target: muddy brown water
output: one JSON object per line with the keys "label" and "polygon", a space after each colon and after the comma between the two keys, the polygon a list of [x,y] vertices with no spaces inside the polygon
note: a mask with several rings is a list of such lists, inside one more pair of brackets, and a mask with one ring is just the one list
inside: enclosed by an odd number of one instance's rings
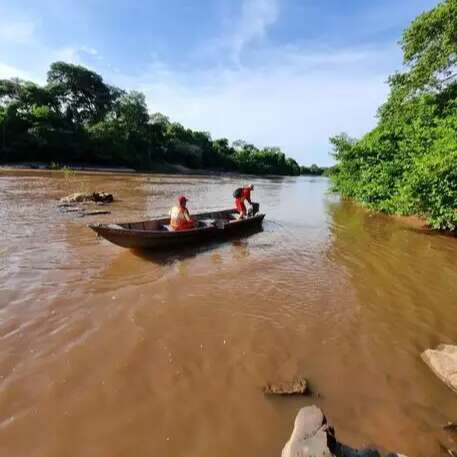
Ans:
{"label": "muddy brown water", "polygon": [[[234,177],[102,174],[81,174],[67,177],[61,172],[0,172],[0,455],[12,457],[190,456],[279,456],[299,407],[314,402],[323,408],[341,440],[354,446],[373,445],[383,449],[400,451],[412,457],[440,456],[441,426],[457,419],[457,395],[440,382],[421,361],[420,352],[441,343],[457,343],[457,239],[422,233],[389,218],[371,214],[328,193],[328,180],[319,178],[254,179],[256,199],[267,214],[262,232],[220,244],[188,249],[168,255],[136,254],[97,238],[85,225],[93,221],[132,220],[164,215],[178,194],[188,195],[191,212],[232,207],[231,193],[243,181]],[[112,215],[82,218],[58,213],[55,199],[83,188],[113,192],[119,200],[111,206]],[[286,380],[298,374],[305,375],[320,398],[266,398],[260,389],[266,381]]]}

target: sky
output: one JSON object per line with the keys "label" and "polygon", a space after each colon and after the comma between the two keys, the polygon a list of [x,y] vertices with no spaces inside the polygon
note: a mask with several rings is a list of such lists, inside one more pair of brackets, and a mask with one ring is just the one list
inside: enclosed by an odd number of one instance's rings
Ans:
{"label": "sky", "polygon": [[59,60],[84,65],[98,72],[109,83],[125,89],[144,91],[151,112],[161,112],[187,127],[210,132],[213,138],[243,139],[258,146],[278,146],[301,164],[331,165],[329,136],[343,132],[357,138],[376,125],[376,111],[388,93],[387,76],[402,67],[402,55],[398,44],[403,30],[418,14],[435,6],[438,0],[140,0],[131,1],[121,0],[0,0],[0,78],[18,77],[44,84],[50,63]]}

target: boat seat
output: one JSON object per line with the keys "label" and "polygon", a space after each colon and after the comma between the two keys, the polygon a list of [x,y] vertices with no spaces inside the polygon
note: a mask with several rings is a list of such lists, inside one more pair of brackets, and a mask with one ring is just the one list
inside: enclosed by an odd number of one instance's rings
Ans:
{"label": "boat seat", "polygon": [[[199,220],[198,223],[197,227],[204,228],[202,227],[207,227],[211,226],[215,224],[215,222],[212,218],[211,220]],[[175,230],[168,224],[161,224],[161,230],[166,231],[174,232]]]}
{"label": "boat seat", "polygon": [[107,227],[111,229],[123,229],[125,228],[118,224],[107,224]]}
{"label": "boat seat", "polygon": [[198,221],[199,223],[199,225],[205,226],[209,226],[214,225],[215,221],[214,219],[202,219]]}

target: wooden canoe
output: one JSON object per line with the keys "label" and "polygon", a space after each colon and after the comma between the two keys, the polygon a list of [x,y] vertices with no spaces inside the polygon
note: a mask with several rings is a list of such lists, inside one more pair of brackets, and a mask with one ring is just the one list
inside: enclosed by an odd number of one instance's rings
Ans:
{"label": "wooden canoe", "polygon": [[197,220],[198,226],[194,229],[175,231],[169,228],[169,218],[164,218],[135,222],[108,224],[92,224],[88,226],[100,236],[113,243],[122,247],[134,249],[165,249],[175,246],[206,242],[219,238],[227,238],[239,234],[247,233],[256,228],[260,228],[265,215],[260,213],[243,219],[238,219],[236,210],[231,209],[213,212],[201,213],[192,215],[193,219]]}

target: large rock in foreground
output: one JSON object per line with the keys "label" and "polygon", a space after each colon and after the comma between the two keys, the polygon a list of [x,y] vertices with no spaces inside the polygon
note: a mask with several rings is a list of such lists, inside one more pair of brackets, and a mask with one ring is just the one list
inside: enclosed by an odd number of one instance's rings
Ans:
{"label": "large rock in foreground", "polygon": [[[282,452],[281,457],[381,457],[381,455],[377,450],[371,449],[365,449],[359,450],[351,448],[340,443],[336,439],[333,428],[328,425],[325,417],[321,410],[316,406],[309,406],[301,409],[296,417],[293,431],[291,437],[284,447]],[[399,454],[390,454],[385,457],[403,457]]]}
{"label": "large rock in foreground", "polygon": [[449,387],[457,393],[457,346],[443,344],[434,349],[435,350],[429,349],[422,353],[422,358],[435,374]]}
{"label": "large rock in foreground", "polygon": [[332,453],[328,447],[327,437],[328,431],[325,418],[321,410],[315,406],[309,406],[301,409],[296,417],[292,434],[289,440],[284,447],[282,452],[281,457],[332,457]]}

